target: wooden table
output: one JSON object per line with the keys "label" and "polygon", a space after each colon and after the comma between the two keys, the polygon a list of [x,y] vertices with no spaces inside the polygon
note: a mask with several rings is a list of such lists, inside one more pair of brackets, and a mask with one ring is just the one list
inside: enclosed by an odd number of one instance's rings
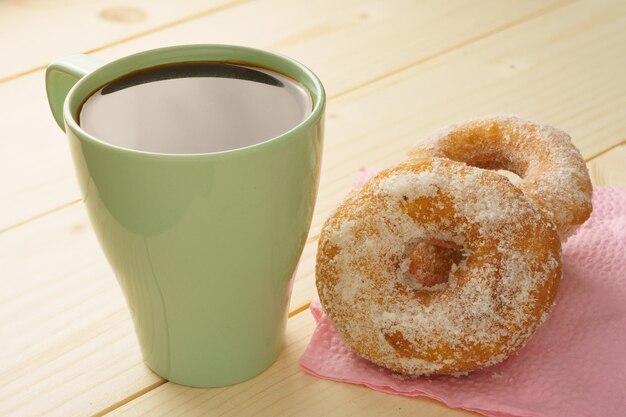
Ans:
{"label": "wooden table", "polygon": [[[306,308],[314,293],[314,257],[320,224],[348,190],[354,173],[361,166],[383,167],[403,159],[405,150],[420,136],[444,124],[485,114],[510,113],[547,122],[570,132],[587,161],[595,185],[626,186],[626,2],[549,0],[540,1],[336,0],[297,1],[265,0],[192,0],[184,2],[129,0],[122,2],[41,1],[0,2],[0,129],[0,416],[162,415],[167,416],[225,415],[301,416],[386,415],[462,416],[470,413],[449,409],[434,401],[385,395],[360,387],[317,379],[302,372],[296,364],[313,331],[314,322]],[[95,240],[80,199],[65,138],[50,116],[44,90],[44,68],[52,58],[83,51],[105,61],[150,48],[183,43],[239,43],[288,54],[311,67],[324,82],[329,96],[324,162],[318,203],[310,235],[295,284],[285,350],[270,370],[247,382],[222,389],[194,389],[170,383],[155,375],[143,364],[123,296]]]}

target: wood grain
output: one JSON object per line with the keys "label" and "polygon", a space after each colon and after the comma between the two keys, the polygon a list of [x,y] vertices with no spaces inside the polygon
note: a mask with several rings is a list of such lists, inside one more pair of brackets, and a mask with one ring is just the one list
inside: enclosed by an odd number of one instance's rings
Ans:
{"label": "wood grain", "polygon": [[[139,51],[166,45],[186,43],[235,43],[267,48],[293,56],[314,69],[322,79],[330,95],[338,95],[417,62],[422,62],[478,38],[568,3],[554,0],[507,3],[495,0],[483,1],[456,0],[452,2],[400,0],[395,1],[371,0],[364,2],[359,0],[300,2],[285,2],[281,0],[262,0],[229,9],[99,51],[93,55],[106,61]],[[0,231],[80,198],[73,176],[74,172],[64,136],[52,119],[44,92],[43,71],[39,72],[0,85],[0,114],[12,115],[1,122],[8,141],[0,141],[0,155],[4,156],[0,169]],[[19,179],[13,177],[15,172],[20,172]]]}
{"label": "wood grain", "polygon": [[626,144],[622,144],[591,160],[588,164],[589,171],[592,181],[595,185],[606,186],[626,187]]}
{"label": "wood grain", "polygon": [[210,415],[215,416],[296,416],[300,417],[317,416],[337,416],[367,415],[374,416],[391,415],[399,417],[406,416],[430,416],[469,417],[477,414],[450,409],[435,401],[382,394],[360,386],[337,383],[319,379],[305,373],[298,367],[298,361],[306,346],[315,325],[313,318],[308,312],[304,312],[289,320],[286,345],[282,354],[274,365],[260,376],[240,384],[223,388],[206,390],[186,387],[171,383],[167,383],[112,412],[109,416],[173,416],[186,417]]}
{"label": "wood grain", "polygon": [[244,0],[190,0],[182,2],[139,0],[127,0],[123,2],[111,2],[106,0],[84,1],[77,0],[51,1],[22,0],[0,2],[0,33],[3,39],[0,48],[3,58],[0,64],[0,83],[43,68],[52,60],[71,53],[92,51],[149,33],[179,23],[207,15],[243,1]]}
{"label": "wood grain", "polygon": [[130,318],[124,299],[90,229],[82,206],[76,205],[3,234],[0,240],[0,341],[0,416],[64,416],[91,415],[135,392],[162,380],[151,372],[143,365]]}
{"label": "wood grain", "polygon": [[[292,311],[299,310],[315,293],[313,276],[316,236],[323,221],[348,191],[355,170],[362,165],[383,167],[398,161],[418,136],[444,124],[481,114],[507,112],[545,121],[569,131],[587,159],[602,154],[589,163],[596,184],[625,184],[624,146],[605,151],[623,142],[626,119],[625,45],[626,5],[616,2],[541,3],[535,2],[411,2],[329,2],[294,6],[274,0],[261,0],[150,34],[97,53],[103,60],[168,43],[213,41],[247,43],[291,54],[319,72],[333,98],[328,104],[327,137],[321,187],[311,234],[302,258],[292,300]],[[392,409],[394,415],[463,415],[432,402],[376,394],[364,388],[318,380],[302,373],[295,364],[314,326],[306,311],[290,318],[286,354],[267,372],[247,383],[218,390],[194,390],[166,383],[143,366],[123,298],[91,232],[83,206],[74,203],[78,197],[67,147],[47,110],[41,71],[0,84],[0,112],[5,140],[0,141],[0,230],[0,240],[0,416],[55,416],[101,414],[121,406],[117,414],[203,415],[211,411],[224,414],[319,415],[380,415]],[[281,4],[285,9],[278,17],[267,13]]]}

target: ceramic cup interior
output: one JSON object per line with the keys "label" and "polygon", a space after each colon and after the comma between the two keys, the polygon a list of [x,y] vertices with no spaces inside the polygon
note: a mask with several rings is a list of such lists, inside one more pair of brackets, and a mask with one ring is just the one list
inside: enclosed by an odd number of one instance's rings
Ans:
{"label": "ceramic cup interior", "polygon": [[221,62],[208,61],[204,62],[187,62],[157,66],[133,72],[108,83],[88,98],[79,112],[79,125],[87,132],[103,141],[120,147],[142,151],[173,154],[188,154],[217,152],[242,148],[266,141],[289,131],[300,123],[311,113],[313,105],[312,99],[308,92],[301,84],[287,76],[268,69]]}

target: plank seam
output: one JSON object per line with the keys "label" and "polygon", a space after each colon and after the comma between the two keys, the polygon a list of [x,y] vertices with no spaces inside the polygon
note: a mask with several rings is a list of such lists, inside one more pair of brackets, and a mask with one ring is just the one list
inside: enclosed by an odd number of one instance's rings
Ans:
{"label": "plank seam", "polygon": [[289,313],[288,318],[291,318],[300,313],[306,310],[310,307],[310,302],[309,302],[293,310]]}
{"label": "plank seam", "polygon": [[162,379],[150,385],[127,397],[96,413],[90,417],[101,417],[128,403],[141,396],[155,389],[169,381]]}
{"label": "plank seam", "polygon": [[81,199],[76,199],[69,202],[65,203],[53,208],[41,213],[35,215],[21,221],[12,225],[6,227],[0,230],[0,234],[4,233],[11,230],[15,229],[38,219],[57,212],[62,210],[75,204],[83,200]]}
{"label": "plank seam", "polygon": [[406,71],[414,67],[439,58],[460,49],[510,29],[537,18],[543,16],[560,9],[568,5],[572,4],[577,0],[565,0],[553,4],[545,8],[536,11],[483,33],[470,38],[464,41],[446,48],[408,64],[366,81],[334,95],[329,96],[329,98],[337,98],[347,94],[393,75]]}
{"label": "plank seam", "polygon": [[[87,54],[93,53],[111,47],[166,29],[201,18],[250,2],[252,0],[233,0],[232,2],[186,16],[145,30],[101,45],[91,49],[81,52]],[[37,72],[46,68],[48,64],[45,64],[0,78],[0,84],[6,82]]]}
{"label": "plank seam", "polygon": [[626,138],[618,143],[615,144],[604,150],[585,159],[585,163],[589,163],[598,158],[621,146],[626,145]]}

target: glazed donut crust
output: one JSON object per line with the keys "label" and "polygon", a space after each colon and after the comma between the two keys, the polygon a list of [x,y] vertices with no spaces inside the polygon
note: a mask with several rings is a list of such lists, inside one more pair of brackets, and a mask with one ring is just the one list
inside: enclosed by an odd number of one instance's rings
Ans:
{"label": "glazed donut crust", "polygon": [[523,178],[517,185],[556,225],[562,240],[572,235],[580,225],[588,219],[592,210],[592,186],[585,162],[577,148],[572,144],[570,136],[564,132],[549,126],[511,116],[494,116],[469,121],[453,125],[433,133],[416,143],[409,152],[409,157],[441,157],[463,162],[477,167],[494,170],[501,169],[511,171]]}
{"label": "glazed donut crust", "polygon": [[[383,171],[367,182],[360,191],[349,196],[327,220],[320,234],[316,267],[316,284],[322,305],[335,330],[348,347],[364,358],[399,373],[410,375],[427,375],[464,373],[498,363],[523,346],[546,317],[553,303],[561,276],[560,243],[556,229],[522,193],[501,175],[449,160],[434,158],[410,160]],[[429,289],[419,285],[409,277],[410,254],[420,242],[462,249],[463,259],[450,270],[449,282]]]}

